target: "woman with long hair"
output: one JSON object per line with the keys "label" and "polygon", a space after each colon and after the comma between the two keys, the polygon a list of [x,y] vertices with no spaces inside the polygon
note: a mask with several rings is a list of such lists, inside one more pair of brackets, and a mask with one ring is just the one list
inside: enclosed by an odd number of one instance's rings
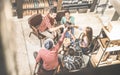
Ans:
{"label": "woman with long hair", "polygon": [[92,41],[93,31],[91,27],[87,27],[83,30],[83,34],[82,32],[80,36],[79,35],[80,43],[79,44],[82,50],[83,54],[87,54],[88,50],[89,51],[88,47]]}

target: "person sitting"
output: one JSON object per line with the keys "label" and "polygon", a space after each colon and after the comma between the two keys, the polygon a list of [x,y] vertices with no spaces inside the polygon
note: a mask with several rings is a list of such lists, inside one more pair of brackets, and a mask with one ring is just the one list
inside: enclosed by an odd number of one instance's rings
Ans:
{"label": "person sitting", "polygon": [[[76,24],[75,23],[75,20],[73,16],[70,16],[70,13],[67,9],[64,13],[64,15],[61,20],[61,24],[63,24],[67,26],[72,25]],[[70,26],[69,31],[71,31],[71,32],[74,36],[74,29],[75,28],[71,27]],[[71,38],[71,35],[67,32],[65,36],[65,37],[70,38]]]}
{"label": "person sitting", "polygon": [[[54,26],[55,22],[55,18],[57,13],[55,9],[53,8],[51,9],[50,9],[49,13],[44,17],[41,23],[38,28],[39,33],[44,35],[49,38],[53,39],[57,36],[56,35],[55,31],[59,29],[60,28],[65,28],[63,27],[65,26],[61,25],[57,27]],[[54,32],[54,34],[51,33]]]}
{"label": "person sitting", "polygon": [[69,71],[76,70],[80,69],[82,65],[82,59],[80,57],[76,57],[75,54],[75,49],[72,47],[70,47],[68,51],[68,55],[64,56],[63,59],[63,67],[67,70]]}
{"label": "person sitting", "polygon": [[68,28],[63,29],[65,30],[62,35],[57,44],[55,46],[53,40],[49,38],[50,39],[48,39],[44,42],[44,46],[45,48],[40,49],[40,50],[36,56],[38,56],[36,58],[36,62],[34,72],[35,75],[36,68],[38,63],[42,61],[43,61],[43,63],[39,71],[38,70],[38,75],[52,75],[57,67],[58,67],[58,51],[62,44],[65,36],[65,34]]}
{"label": "person sitting", "polygon": [[[63,48],[60,50],[59,51],[60,54],[65,55],[66,55],[67,51],[71,45],[72,46],[75,47],[75,41],[76,39],[73,34],[69,31],[67,31],[70,35],[72,40],[71,42],[70,38],[65,38],[63,44]],[[69,29],[68,28],[68,30],[69,30]]]}
{"label": "person sitting", "polygon": [[87,27],[83,30],[83,34],[82,32],[79,37],[80,41],[79,43],[80,47],[82,50],[83,54],[88,54],[89,50],[88,47],[92,41],[93,31],[91,27]]}

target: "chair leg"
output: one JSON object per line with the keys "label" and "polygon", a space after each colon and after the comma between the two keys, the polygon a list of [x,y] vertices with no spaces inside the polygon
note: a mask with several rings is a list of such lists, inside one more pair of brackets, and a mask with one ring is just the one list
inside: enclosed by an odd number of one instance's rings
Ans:
{"label": "chair leg", "polygon": [[59,65],[56,71],[58,74],[60,71],[60,65]]}
{"label": "chair leg", "polygon": [[40,40],[40,46],[41,48],[43,43],[45,39],[46,41],[46,37],[42,38],[38,37]]}
{"label": "chair leg", "polygon": [[33,32],[30,32],[29,37],[30,37],[32,33],[33,35]]}
{"label": "chair leg", "polygon": [[42,39],[40,39],[40,47],[42,47]]}
{"label": "chair leg", "polygon": [[38,52],[36,51],[32,53],[34,54],[33,55],[35,59],[36,59],[36,58],[38,54]]}

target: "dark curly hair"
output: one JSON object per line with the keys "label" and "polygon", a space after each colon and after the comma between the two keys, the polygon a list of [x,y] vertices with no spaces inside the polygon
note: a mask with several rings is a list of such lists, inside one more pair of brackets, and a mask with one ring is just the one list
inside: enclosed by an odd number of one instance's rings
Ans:
{"label": "dark curly hair", "polygon": [[70,56],[74,56],[75,52],[74,48],[70,48],[68,51],[68,53]]}

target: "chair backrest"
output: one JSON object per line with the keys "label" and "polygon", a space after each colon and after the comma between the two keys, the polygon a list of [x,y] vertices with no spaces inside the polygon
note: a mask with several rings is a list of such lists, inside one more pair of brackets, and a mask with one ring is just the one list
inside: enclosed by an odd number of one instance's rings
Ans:
{"label": "chair backrest", "polygon": [[40,14],[34,14],[36,15],[32,15],[28,20],[28,24],[31,26],[29,27],[34,26],[35,27],[39,25],[42,21],[42,15]]}
{"label": "chair backrest", "polygon": [[61,21],[61,19],[64,15],[64,12],[58,12],[55,19],[56,19],[57,23],[59,21]]}
{"label": "chair backrest", "polygon": [[89,52],[97,51],[95,50],[99,49],[100,45],[99,46],[97,39],[98,41],[98,36],[94,37],[94,38],[88,47],[91,51]]}

